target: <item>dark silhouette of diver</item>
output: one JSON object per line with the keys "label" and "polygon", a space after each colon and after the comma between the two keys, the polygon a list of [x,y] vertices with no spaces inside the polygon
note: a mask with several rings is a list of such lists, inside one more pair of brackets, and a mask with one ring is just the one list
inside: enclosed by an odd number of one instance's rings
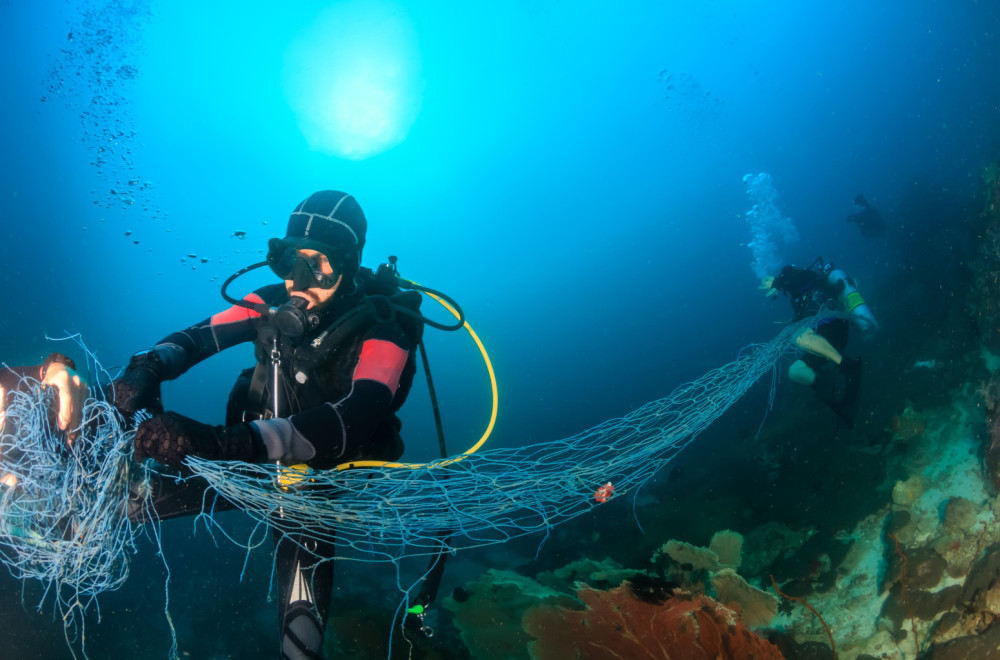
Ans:
{"label": "dark silhouette of diver", "polygon": [[885,232],[885,225],[879,212],[869,204],[863,194],[859,194],[855,197],[854,206],[860,210],[847,217],[847,222],[857,224],[863,237],[870,238],[880,238],[884,236]]}

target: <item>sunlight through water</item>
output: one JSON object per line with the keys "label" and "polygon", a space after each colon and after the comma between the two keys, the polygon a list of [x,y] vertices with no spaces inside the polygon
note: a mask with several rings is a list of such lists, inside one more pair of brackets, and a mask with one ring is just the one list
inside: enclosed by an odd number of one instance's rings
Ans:
{"label": "sunlight through water", "polygon": [[293,40],[285,55],[284,80],[287,98],[297,118],[299,126],[311,149],[354,160],[361,160],[388,150],[404,140],[419,113],[421,102],[420,56],[415,31],[404,10],[394,3],[358,1],[338,4],[324,11]]}

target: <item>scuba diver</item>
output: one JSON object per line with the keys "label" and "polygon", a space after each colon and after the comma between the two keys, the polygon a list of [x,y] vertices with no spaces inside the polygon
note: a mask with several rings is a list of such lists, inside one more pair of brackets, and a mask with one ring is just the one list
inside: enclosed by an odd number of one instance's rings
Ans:
{"label": "scuba diver", "polygon": [[847,222],[857,224],[863,237],[870,238],[880,238],[884,236],[885,232],[885,225],[879,212],[873,207],[869,203],[863,195],[859,193],[854,200],[854,207],[859,210],[847,217]]}
{"label": "scuba diver", "polygon": [[[182,480],[165,477],[151,480],[148,505],[133,504],[127,514],[134,521],[159,520],[201,512],[203,505],[219,510],[233,507],[219,496],[205,498],[206,485],[183,466],[184,457],[302,465],[321,470],[356,460],[397,460],[403,451],[397,412],[406,399],[416,370],[415,355],[425,322],[443,328],[419,315],[420,292],[399,290],[399,281],[420,288],[396,276],[394,256],[375,273],[360,266],[368,224],[358,201],[344,192],[325,190],[309,196],[292,211],[284,239],[270,239],[266,261],[246,268],[229,277],[221,291],[232,306],[133,355],[124,373],[112,385],[109,398],[128,419],[142,409],[154,415],[137,426],[134,441],[136,461],[151,458],[175,470]],[[335,545],[292,532],[281,533],[281,519],[273,519],[282,658],[295,659],[320,658],[332,591]],[[241,373],[228,399],[225,426],[210,426],[174,412],[164,412],[160,392],[161,381],[178,378],[194,365],[230,347],[252,341],[257,364]],[[227,285],[245,272],[267,265],[283,282],[258,289],[240,300],[226,294]]]}
{"label": "scuba diver", "polygon": [[823,311],[840,309],[849,314],[849,318],[838,317],[824,320],[813,330],[808,330],[797,337],[796,342],[803,354],[789,366],[788,376],[793,382],[811,386],[817,396],[851,429],[858,412],[862,361],[860,357],[848,358],[842,354],[848,343],[852,324],[863,334],[872,333],[878,327],[874,316],[858,291],[852,278],[832,264],[825,264],[818,258],[805,269],[786,264],[776,278],[764,284],[769,296],[776,297],[779,291],[789,296],[793,311],[793,321],[798,321]]}

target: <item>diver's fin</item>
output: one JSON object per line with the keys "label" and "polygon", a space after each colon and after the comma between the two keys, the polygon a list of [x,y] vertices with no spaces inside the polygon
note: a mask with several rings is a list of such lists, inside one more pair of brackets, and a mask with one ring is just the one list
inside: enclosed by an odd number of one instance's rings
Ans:
{"label": "diver's fin", "polygon": [[852,425],[859,411],[860,397],[860,386],[862,366],[862,358],[859,356],[852,359],[844,359],[840,366],[840,370],[843,372],[845,379],[844,391],[841,404],[845,415],[849,417]]}
{"label": "diver's fin", "polygon": [[815,355],[826,358],[836,364],[840,365],[843,359],[841,353],[829,343],[827,339],[816,333],[812,328],[808,328],[797,335],[794,339],[796,345],[800,348]]}
{"label": "diver's fin", "polygon": [[852,429],[859,410],[861,362],[861,358],[845,358],[838,368],[828,368],[822,369],[813,385],[815,393],[838,417],[848,428]]}

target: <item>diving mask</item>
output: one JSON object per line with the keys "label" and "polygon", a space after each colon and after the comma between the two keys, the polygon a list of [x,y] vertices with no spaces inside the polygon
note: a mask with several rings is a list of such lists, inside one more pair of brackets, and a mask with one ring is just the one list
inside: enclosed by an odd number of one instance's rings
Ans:
{"label": "diving mask", "polygon": [[322,267],[322,253],[311,256],[303,255],[295,244],[285,240],[274,238],[269,241],[267,262],[271,269],[280,279],[293,281],[293,290],[302,291],[312,288],[330,289],[336,286],[341,276],[337,273],[324,273]]}

